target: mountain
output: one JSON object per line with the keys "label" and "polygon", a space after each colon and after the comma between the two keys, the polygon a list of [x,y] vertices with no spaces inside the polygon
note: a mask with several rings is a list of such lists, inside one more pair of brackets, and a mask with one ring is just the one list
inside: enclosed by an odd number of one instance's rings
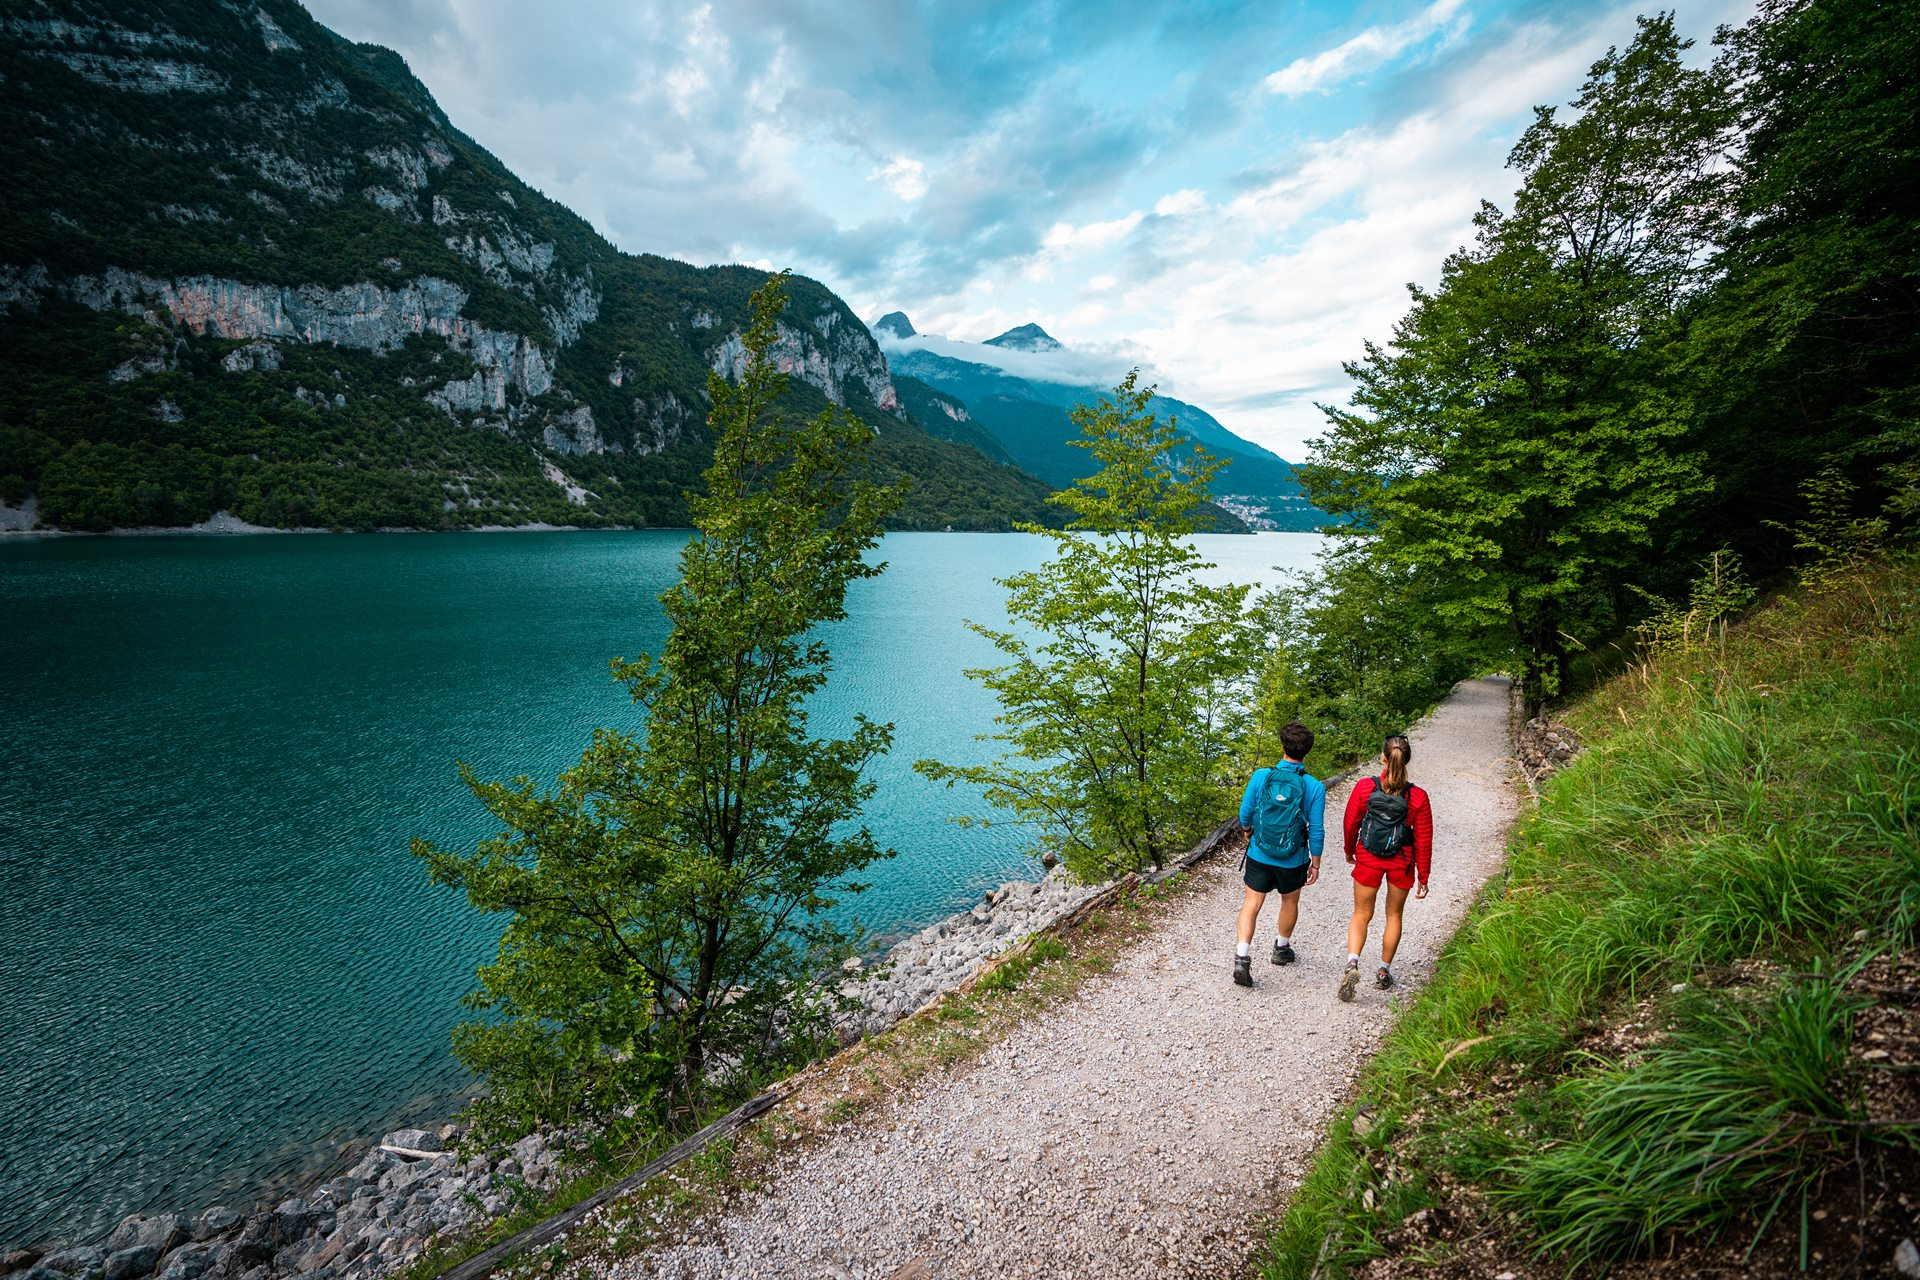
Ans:
{"label": "mountain", "polygon": [[900,405],[928,435],[970,446],[993,460],[1007,466],[1018,465],[999,439],[972,419],[970,412],[962,401],[910,376],[896,375],[894,379]]}
{"label": "mountain", "polygon": [[993,338],[987,339],[985,344],[1005,349],[1032,352],[1048,352],[1061,350],[1063,345],[1050,336],[1037,324],[1030,323],[1007,331]]}
{"label": "mountain", "polygon": [[[1074,366],[1044,358],[1068,350],[1036,324],[1025,324],[978,345],[930,338],[915,331],[905,314],[892,312],[874,327],[896,376],[909,376],[960,400],[975,421],[996,437],[1017,464],[1050,483],[1062,487],[1093,470],[1089,453],[1071,443],[1080,437],[1068,411],[1111,393],[1112,388],[1079,381]],[[1258,527],[1311,530],[1323,523],[1324,515],[1305,500],[1291,464],[1272,452],[1232,433],[1203,409],[1170,397],[1156,396],[1148,403],[1152,413],[1172,416],[1183,433],[1228,464],[1214,480],[1217,504]],[[1004,364],[1000,352],[1019,352],[1021,357]]]}
{"label": "mountain", "polygon": [[[9,6],[0,34],[0,414],[0,503],[32,509],[44,526],[87,529],[196,523],[221,510],[265,526],[438,528],[530,523],[684,525],[685,497],[710,459],[705,375],[739,368],[748,298],[766,274],[739,266],[705,268],[616,249],[579,217],[535,191],[454,126],[394,52],[339,38],[294,3],[129,5],[102,0],[40,0]],[[913,420],[874,337],[822,284],[793,278],[776,354],[793,376],[788,407],[803,413],[838,403],[875,429],[875,472],[911,481],[901,526],[1006,528],[1011,521],[1059,519],[1040,480]]]}

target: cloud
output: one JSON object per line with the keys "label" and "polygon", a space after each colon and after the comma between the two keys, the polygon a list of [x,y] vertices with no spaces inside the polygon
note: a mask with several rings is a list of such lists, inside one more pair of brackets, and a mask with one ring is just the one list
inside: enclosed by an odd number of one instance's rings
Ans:
{"label": "cloud", "polygon": [[1290,96],[1321,90],[1348,77],[1386,63],[1410,47],[1424,41],[1451,23],[1465,0],[1436,0],[1413,18],[1397,24],[1369,28],[1339,45],[1309,58],[1299,58],[1266,78],[1263,85],[1269,93]]}
{"label": "cloud", "polygon": [[[1478,200],[1507,201],[1514,179],[1502,163],[1535,103],[1566,102],[1605,45],[1632,39],[1634,6],[1619,0],[1388,0],[1389,17],[1301,57],[1298,7],[1246,0],[1194,6],[1171,0],[982,0],[964,5],[910,5],[884,0],[795,5],[785,0],[580,0],[553,7],[522,0],[309,0],[316,17],[349,37],[397,47],[457,125],[535,186],[579,213],[621,248],[702,262],[765,261],[818,277],[865,316],[902,308],[921,328],[975,341],[1033,320],[1070,346],[1053,364],[1003,352],[1029,376],[1099,386],[1139,363],[1171,394],[1205,407],[1233,430],[1295,459],[1322,422],[1312,401],[1346,399],[1341,363],[1387,337],[1407,306],[1406,282],[1433,283],[1445,254],[1467,241]],[[1681,28],[1704,41],[1719,21],[1742,22],[1755,0],[1676,0]]]}
{"label": "cloud", "polygon": [[928,187],[924,166],[919,162],[910,158],[900,157],[869,174],[869,180],[878,180],[902,200],[910,202],[918,200],[927,193]]}

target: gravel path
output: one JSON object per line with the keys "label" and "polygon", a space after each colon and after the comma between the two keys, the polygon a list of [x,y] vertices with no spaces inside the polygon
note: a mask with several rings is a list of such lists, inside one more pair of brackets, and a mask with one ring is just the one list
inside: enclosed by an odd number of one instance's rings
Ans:
{"label": "gravel path", "polygon": [[[1260,953],[1272,944],[1272,903],[1261,916],[1253,990],[1230,983],[1234,919],[1242,896],[1237,858],[1203,862],[1196,891],[1176,901],[1161,926],[1051,1014],[1017,1029],[976,1064],[928,1081],[875,1108],[830,1145],[780,1163],[765,1193],[749,1197],[700,1225],[685,1243],[621,1262],[610,1280],[650,1277],[889,1277],[911,1261],[925,1277],[1247,1277],[1276,1208],[1306,1170],[1319,1134],[1386,1026],[1391,1006],[1425,982],[1438,951],[1499,859],[1516,808],[1508,744],[1508,683],[1466,681],[1413,735],[1412,776],[1431,792],[1437,821],[1432,892],[1424,902],[1409,901],[1406,933],[1395,967],[1402,988],[1390,996],[1365,982],[1352,1005],[1335,1002],[1352,899],[1337,836],[1348,787],[1330,791],[1328,855],[1321,883],[1304,891],[1294,943],[1302,962],[1276,969]],[[1378,916],[1364,967],[1377,965]]]}

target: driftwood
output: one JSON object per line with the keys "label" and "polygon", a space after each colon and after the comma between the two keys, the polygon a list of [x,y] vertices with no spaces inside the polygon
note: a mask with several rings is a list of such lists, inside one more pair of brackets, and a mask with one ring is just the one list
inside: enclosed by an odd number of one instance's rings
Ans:
{"label": "driftwood", "polygon": [[779,1102],[789,1090],[775,1086],[683,1140],[635,1172],[557,1214],[464,1261],[442,1274],[441,1280],[477,1280],[488,1275],[509,1256],[545,1245],[560,1237],[596,1209],[639,1188],[643,1184],[704,1149],[710,1143],[735,1131]]}
{"label": "driftwood", "polygon": [[930,1261],[925,1255],[911,1259],[890,1275],[889,1280],[930,1280],[933,1274]]}
{"label": "driftwood", "polygon": [[431,1160],[450,1156],[455,1153],[444,1151],[426,1151],[381,1143],[378,1149],[384,1152],[401,1156],[408,1159],[418,1159]]}

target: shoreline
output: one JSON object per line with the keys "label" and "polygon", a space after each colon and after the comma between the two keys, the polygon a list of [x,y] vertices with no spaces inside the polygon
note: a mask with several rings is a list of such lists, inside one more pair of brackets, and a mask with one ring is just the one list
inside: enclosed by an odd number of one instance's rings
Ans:
{"label": "shoreline", "polygon": [[[466,1135],[464,1123],[452,1118],[430,1127],[405,1129],[343,1143],[312,1176],[264,1181],[240,1210],[227,1205],[126,1215],[105,1237],[81,1245],[60,1237],[6,1248],[0,1255],[0,1274],[18,1280],[273,1280],[304,1276],[368,1280],[416,1261],[442,1234],[467,1231],[512,1211],[519,1183],[545,1192],[558,1184],[572,1134],[534,1133],[503,1148],[462,1157],[453,1150]],[[842,1047],[892,1025],[964,982],[990,960],[1065,915],[1107,886],[1074,884],[1056,869],[1038,881],[1005,881],[970,906],[897,939],[876,957],[848,960],[840,986],[862,1006],[835,1021]]]}

